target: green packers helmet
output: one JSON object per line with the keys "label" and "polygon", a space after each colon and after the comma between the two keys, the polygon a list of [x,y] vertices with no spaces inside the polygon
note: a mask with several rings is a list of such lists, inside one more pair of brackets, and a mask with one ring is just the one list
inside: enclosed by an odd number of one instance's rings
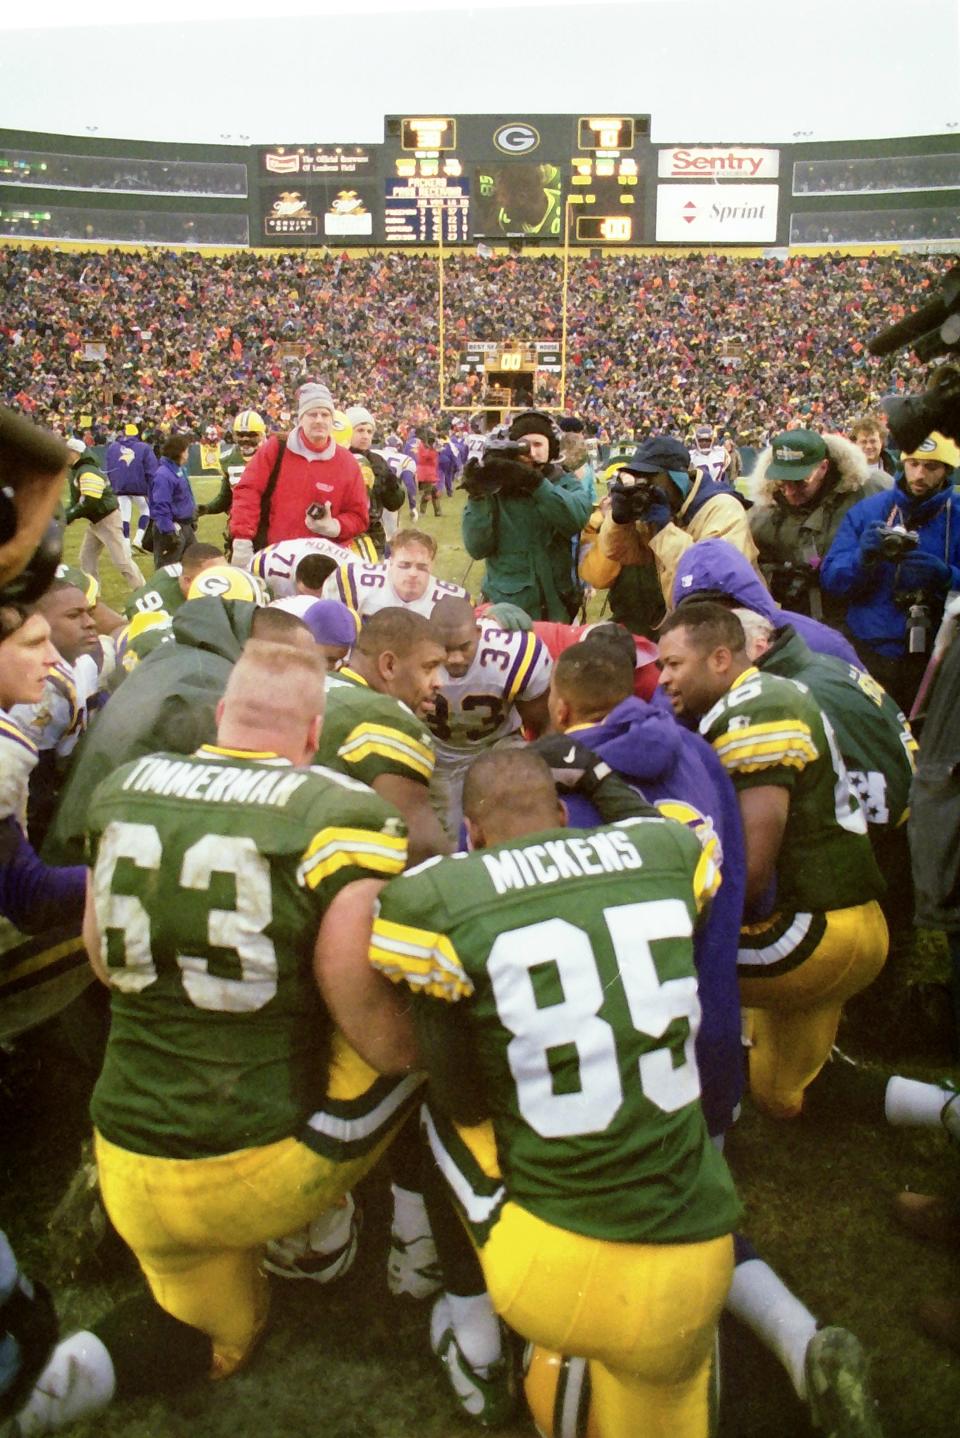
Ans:
{"label": "green packers helmet", "polygon": [[243,600],[264,607],[269,601],[269,595],[265,585],[259,577],[239,568],[224,563],[210,566],[199,573],[191,583],[187,596],[187,601],[203,597],[217,597],[223,599]]}
{"label": "green packers helmet", "polygon": [[237,414],[232,425],[232,431],[234,442],[245,459],[251,459],[266,437],[266,425],[260,414],[252,409],[246,409]]}
{"label": "green packers helmet", "polygon": [[353,434],[353,427],[345,412],[335,409],[331,434],[335,442],[345,448],[349,448]]}
{"label": "green packers helmet", "polygon": [[564,1355],[530,1342],[523,1351],[524,1391],[533,1421],[540,1438],[599,1438],[599,1431],[592,1411],[590,1373],[587,1360],[581,1357]]}
{"label": "green packers helmet", "polygon": [[240,412],[235,418],[232,425],[232,431],[235,436],[241,433],[266,435],[266,425],[259,413],[251,409],[247,409]]}
{"label": "green packers helmet", "polygon": [[153,610],[136,614],[117,631],[115,638],[116,662],[118,669],[128,674],[149,653],[162,643],[174,640],[171,614],[162,610]]}
{"label": "green packers helmet", "polygon": [[66,582],[80,589],[84,594],[88,604],[92,608],[99,602],[100,594],[100,585],[98,579],[75,567],[63,563],[58,566],[55,575],[56,579]]}

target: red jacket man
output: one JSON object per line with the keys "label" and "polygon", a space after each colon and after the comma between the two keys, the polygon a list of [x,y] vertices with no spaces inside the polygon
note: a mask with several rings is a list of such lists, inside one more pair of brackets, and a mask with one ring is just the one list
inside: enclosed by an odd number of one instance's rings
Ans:
{"label": "red jacket man", "polygon": [[[332,439],[334,403],[326,386],[312,383],[302,386],[298,393],[298,425],[288,438],[269,506],[267,544],[316,534],[345,544],[368,529],[369,513],[367,491],[355,456]],[[230,519],[234,564],[249,565],[260,520],[263,496],[276,461],[280,440],[274,435],[262,445],[247,466],[234,491]]]}

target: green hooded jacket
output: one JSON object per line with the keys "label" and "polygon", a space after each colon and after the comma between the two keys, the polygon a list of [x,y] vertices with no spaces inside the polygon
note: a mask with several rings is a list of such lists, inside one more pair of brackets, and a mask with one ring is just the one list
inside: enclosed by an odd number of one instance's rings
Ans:
{"label": "green hooded jacket", "polygon": [[60,864],[84,862],[83,840],[88,803],[97,785],[115,769],[133,759],[158,751],[188,754],[216,738],[215,708],[224,691],[231,672],[250,634],[257,607],[249,601],[205,597],[186,602],[173,617],[174,643],[162,644],[133,669],[99,713],[78,748],[60,804],[43,850],[47,862]]}
{"label": "green hooded jacket", "polygon": [[591,501],[581,482],[555,465],[532,493],[508,493],[468,498],[462,517],[462,533],[465,548],[472,558],[486,560],[482,594],[493,603],[506,602],[519,606],[535,620],[570,622],[578,611],[581,591],[574,560],[573,543],[591,515]]}

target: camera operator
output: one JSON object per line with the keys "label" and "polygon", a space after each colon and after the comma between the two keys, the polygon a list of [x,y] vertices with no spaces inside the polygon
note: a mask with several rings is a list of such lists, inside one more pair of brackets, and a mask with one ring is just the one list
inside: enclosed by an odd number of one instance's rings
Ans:
{"label": "camera operator", "polygon": [[683,553],[695,543],[706,538],[724,538],[756,565],[757,549],[751,534],[743,499],[729,486],[692,468],[688,448],[670,436],[646,438],[610,486],[611,507],[601,526],[598,543],[601,553],[621,566],[649,565],[651,554],[655,562],[663,598],[668,610],[674,606],[672,596],[677,565]]}
{"label": "camera operator", "polygon": [[775,600],[782,606],[840,626],[845,606],[839,597],[824,599],[820,590],[819,567],[830,548],[844,515],[854,504],[886,487],[880,475],[871,473],[867,459],[856,444],[838,435],[821,435],[811,430],[795,429],[777,435],[759,457],[753,479],[755,502],[748,521],[759,553],[760,567]]}
{"label": "camera operator", "polygon": [[903,454],[904,473],[898,476],[893,487],[855,503],[844,518],[820,571],[823,590],[847,600],[845,628],[867,668],[908,713],[919,687],[948,591],[960,588],[960,496],[953,489],[954,471],[960,460],[960,452],[952,441],[935,430],[912,451]]}
{"label": "camera operator", "polygon": [[559,463],[560,431],[549,414],[529,409],[514,418],[505,437],[492,432],[479,459],[471,459],[464,470],[463,485],[469,495],[461,518],[464,546],[472,558],[486,560],[482,591],[487,601],[515,603],[533,619],[569,622],[577,613],[581,596],[574,568],[572,542],[590,516],[589,496],[575,475],[565,473]]}

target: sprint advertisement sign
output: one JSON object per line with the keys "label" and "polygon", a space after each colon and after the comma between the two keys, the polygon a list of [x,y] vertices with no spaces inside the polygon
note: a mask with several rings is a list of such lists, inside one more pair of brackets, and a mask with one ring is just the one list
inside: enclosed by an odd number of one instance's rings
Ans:
{"label": "sprint advertisement sign", "polygon": [[657,194],[656,242],[661,243],[768,244],[776,242],[779,190],[776,184],[712,184],[694,183],[659,185]]}

